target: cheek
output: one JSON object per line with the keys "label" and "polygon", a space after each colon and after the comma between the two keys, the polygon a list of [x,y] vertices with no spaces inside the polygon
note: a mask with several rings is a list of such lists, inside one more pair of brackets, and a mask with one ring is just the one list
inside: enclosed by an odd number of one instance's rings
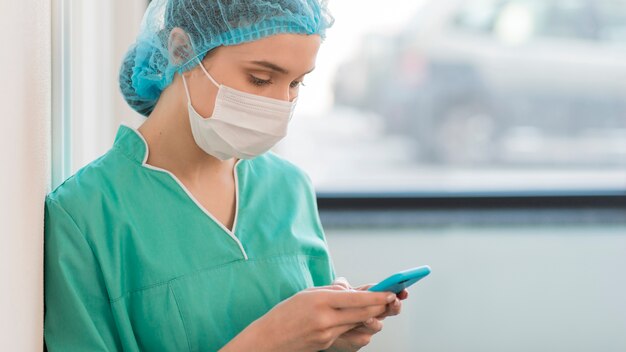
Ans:
{"label": "cheek", "polygon": [[210,86],[205,84],[206,85],[197,84],[190,88],[191,102],[194,109],[200,115],[205,118],[210,118],[213,114],[215,104],[215,100],[217,93],[218,89],[209,81]]}

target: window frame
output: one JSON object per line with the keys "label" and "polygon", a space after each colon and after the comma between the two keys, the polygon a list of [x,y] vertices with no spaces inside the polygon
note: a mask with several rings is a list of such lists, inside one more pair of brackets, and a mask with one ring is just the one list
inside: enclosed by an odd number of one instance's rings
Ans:
{"label": "window frame", "polygon": [[72,162],[71,157],[72,144],[71,139],[71,75],[72,71],[71,54],[71,0],[52,0],[52,93],[51,102],[52,106],[51,127],[51,185],[53,190],[59,185],[70,175]]}
{"label": "window frame", "polygon": [[602,191],[542,192],[488,192],[428,193],[424,192],[404,193],[386,192],[360,193],[318,192],[317,198],[319,210],[400,210],[449,209],[478,209],[482,210],[505,209],[548,209],[561,208],[574,209],[591,208],[614,209],[626,209],[626,190],[618,190],[614,191]]}
{"label": "window frame", "polygon": [[353,193],[317,192],[317,202],[321,220],[325,228],[416,228],[428,226],[537,226],[564,225],[623,226],[626,222],[626,190],[614,191],[586,191],[544,193],[540,192],[444,193]]}

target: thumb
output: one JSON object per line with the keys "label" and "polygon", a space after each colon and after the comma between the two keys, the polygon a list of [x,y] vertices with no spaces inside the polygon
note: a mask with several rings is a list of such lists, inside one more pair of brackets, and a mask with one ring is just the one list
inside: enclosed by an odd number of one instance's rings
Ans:
{"label": "thumb", "polygon": [[355,290],[366,291],[370,288],[374,286],[376,284],[368,284],[360,286],[359,286],[355,288]]}
{"label": "thumb", "polygon": [[353,289],[345,277],[337,277],[333,282],[332,284],[335,285],[339,285],[344,287],[349,290]]}

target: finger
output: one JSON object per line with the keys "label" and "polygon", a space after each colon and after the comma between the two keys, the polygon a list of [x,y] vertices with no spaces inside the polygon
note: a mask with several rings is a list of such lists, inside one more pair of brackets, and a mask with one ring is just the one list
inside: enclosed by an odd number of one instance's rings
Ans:
{"label": "finger", "polygon": [[388,305],[387,314],[387,316],[394,316],[399,314],[401,310],[402,304],[400,300],[398,299],[395,300],[395,301]]}
{"label": "finger", "polygon": [[343,291],[329,290],[329,305],[334,308],[353,308],[380,305],[385,305],[394,301],[396,298],[395,294],[390,294],[387,292],[354,291]]}
{"label": "finger", "polygon": [[362,324],[360,323],[352,323],[348,324],[338,325],[337,326],[330,328],[331,335],[336,339],[338,337],[344,335],[357,328],[362,326]]}
{"label": "finger", "polygon": [[404,300],[408,298],[409,292],[405,289],[404,289],[397,295],[400,300]]}
{"label": "finger", "polygon": [[353,290],[352,286],[349,283],[344,277],[337,277],[332,283],[333,286],[340,286],[347,290]]}
{"label": "finger", "polygon": [[334,346],[343,351],[357,351],[369,343],[374,333],[368,331],[362,325],[347,331],[337,337],[337,340],[341,339],[341,346]]}
{"label": "finger", "polygon": [[356,287],[355,290],[366,291],[370,288],[374,286],[376,284],[366,284],[368,285],[364,285]]}
{"label": "finger", "polygon": [[304,290],[309,291],[322,291],[326,290],[339,291],[347,291],[346,287],[342,285],[336,284],[330,284],[332,285],[312,287]]}
{"label": "finger", "polygon": [[364,325],[355,329],[366,333],[373,334],[380,332],[383,328],[384,323],[380,320],[376,318],[372,318],[362,324]]}
{"label": "finger", "polygon": [[355,323],[362,323],[381,314],[386,310],[386,306],[382,305],[383,306],[370,306],[362,308],[349,308],[339,309],[335,310],[335,315],[334,320],[337,325],[341,325]]}
{"label": "finger", "polygon": [[346,286],[338,284],[333,284],[329,286],[324,286],[327,288],[331,290],[338,291],[347,291],[351,290],[348,286],[348,289]]}
{"label": "finger", "polygon": [[378,319],[382,320],[387,317],[390,316],[394,316],[399,314],[401,310],[401,306],[402,306],[400,299],[396,299],[395,301],[390,304],[387,305],[387,307],[386,311],[382,314],[376,317]]}
{"label": "finger", "polygon": [[381,331],[383,326],[378,326],[374,329],[370,329],[362,325],[358,327],[350,330],[341,335],[340,337],[342,341],[351,346],[357,350],[367,345],[371,340],[372,336]]}

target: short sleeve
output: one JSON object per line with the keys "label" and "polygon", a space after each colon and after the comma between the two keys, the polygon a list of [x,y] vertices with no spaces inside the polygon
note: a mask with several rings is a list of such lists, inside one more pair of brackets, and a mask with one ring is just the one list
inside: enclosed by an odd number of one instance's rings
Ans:
{"label": "short sleeve", "polygon": [[44,263],[45,303],[44,336],[48,351],[122,351],[112,313],[110,303],[100,267],[90,246],[72,218],[58,202],[48,197],[45,206],[45,245]]}

